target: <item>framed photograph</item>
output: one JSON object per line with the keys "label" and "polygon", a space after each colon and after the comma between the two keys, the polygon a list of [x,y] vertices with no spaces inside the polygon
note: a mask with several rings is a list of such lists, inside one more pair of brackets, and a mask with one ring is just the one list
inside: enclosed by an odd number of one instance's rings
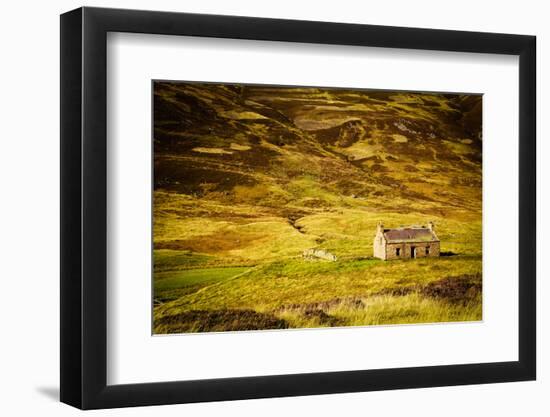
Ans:
{"label": "framed photograph", "polygon": [[81,8],[61,15],[61,401],[82,409],[104,408],[532,380],[536,377],[535,252],[536,245],[535,138],[535,37],[531,36],[226,16],[93,8]]}

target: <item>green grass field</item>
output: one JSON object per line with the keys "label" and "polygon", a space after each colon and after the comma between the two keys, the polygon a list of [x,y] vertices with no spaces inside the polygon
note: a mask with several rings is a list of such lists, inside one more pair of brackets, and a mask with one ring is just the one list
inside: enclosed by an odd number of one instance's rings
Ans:
{"label": "green grass field", "polygon": [[[198,331],[246,330],[260,328],[289,328],[481,320],[481,224],[473,222],[460,222],[441,219],[438,223],[441,227],[442,253],[451,255],[437,258],[385,261],[372,258],[372,237],[378,215],[354,209],[340,213],[313,214],[300,219],[304,232],[299,232],[282,218],[278,221],[261,217],[244,222],[220,220],[221,213],[217,212],[216,220],[201,218],[174,219],[184,230],[186,224],[209,223],[199,229],[209,232],[185,243],[172,241],[173,249],[155,249],[155,333],[174,333]],[[303,260],[301,251],[313,246],[324,248],[339,257],[337,262]],[[200,254],[193,251],[195,245],[209,252]],[[399,218],[407,221],[408,215],[395,214]],[[439,285],[440,291],[429,291],[431,287]],[[221,316],[209,317],[221,312]],[[254,314],[252,319],[245,314]]]}
{"label": "green grass field", "polygon": [[[154,286],[154,334],[172,333],[400,324],[482,320],[481,141],[478,99],[466,96],[311,91],[304,89],[271,89],[161,83],[155,89]],[[383,221],[386,227],[435,222],[443,256],[437,258],[385,261],[372,258],[372,244],[377,222]],[[302,252],[310,248],[323,249],[338,257],[336,262],[303,259]]]}

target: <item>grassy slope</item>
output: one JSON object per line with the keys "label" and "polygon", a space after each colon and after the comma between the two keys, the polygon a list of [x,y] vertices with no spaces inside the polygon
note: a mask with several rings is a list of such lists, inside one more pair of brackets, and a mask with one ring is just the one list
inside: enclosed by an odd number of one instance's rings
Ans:
{"label": "grassy slope", "polygon": [[[155,86],[155,183],[154,206],[155,280],[155,333],[171,332],[355,325],[468,320],[481,319],[481,183],[480,98],[418,94],[361,93],[339,90],[312,90],[173,84],[165,83]],[[435,221],[443,253],[456,255],[437,259],[385,262],[371,259],[374,228],[381,219],[388,227]],[[322,247],[340,258],[336,263],[302,261],[302,250]]]}

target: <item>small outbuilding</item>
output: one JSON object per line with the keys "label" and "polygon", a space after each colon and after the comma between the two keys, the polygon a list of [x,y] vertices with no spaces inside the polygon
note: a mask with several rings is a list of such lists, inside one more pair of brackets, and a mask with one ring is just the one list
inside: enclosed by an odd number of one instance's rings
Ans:
{"label": "small outbuilding", "polygon": [[440,256],[440,242],[435,232],[434,226],[433,222],[429,222],[426,226],[413,226],[391,229],[385,229],[382,223],[378,224],[374,240],[373,249],[374,257],[385,260],[427,257],[436,257]]}

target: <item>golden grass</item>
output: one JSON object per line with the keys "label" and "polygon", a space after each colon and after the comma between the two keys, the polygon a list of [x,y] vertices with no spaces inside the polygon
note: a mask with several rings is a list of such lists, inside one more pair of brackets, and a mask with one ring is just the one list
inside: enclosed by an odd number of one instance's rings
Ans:
{"label": "golden grass", "polygon": [[192,151],[201,153],[210,154],[226,154],[231,155],[232,153],[233,152],[229,151],[219,148],[218,148],[197,147],[196,147],[192,149]]}
{"label": "golden grass", "polygon": [[251,147],[247,145],[241,145],[237,143],[232,143],[231,142],[230,149],[240,151],[246,151],[251,149]]}
{"label": "golden grass", "polygon": [[290,327],[299,328],[333,327],[342,326],[360,326],[383,325],[455,322],[480,321],[482,317],[482,311],[480,299],[464,305],[448,303],[444,301],[423,297],[417,294],[401,296],[378,296],[361,299],[362,303],[359,307],[349,306],[344,303],[328,308],[325,312],[326,316],[318,313],[309,314],[293,309],[281,310],[276,316],[285,320],[290,323]]}
{"label": "golden grass", "polygon": [[[210,286],[208,279],[191,289],[184,279],[180,280],[181,288],[157,296],[165,301],[156,307],[154,313],[155,320],[196,311],[254,311],[282,319],[291,327],[312,327],[481,320],[481,298],[465,306],[412,294],[403,296],[377,295],[395,289],[424,285],[446,277],[480,274],[482,270],[481,253],[481,219],[468,212],[459,212],[451,219],[413,213],[380,212],[363,206],[362,202],[350,199],[351,208],[319,209],[300,217],[293,226],[288,219],[270,213],[268,208],[251,204],[229,206],[201,200],[195,200],[159,193],[157,200],[165,203],[156,207],[160,215],[155,218],[155,244],[166,245],[171,242],[176,250],[155,250],[155,280],[161,280],[180,270],[234,265],[249,266],[235,280],[217,281]],[[438,235],[441,240],[441,251],[456,256],[387,262],[371,259],[373,234],[378,222],[383,220],[387,228],[410,224],[424,224],[430,220],[435,221]],[[313,314],[284,306],[324,302],[347,297],[359,297],[364,303],[364,307],[334,306]],[[301,252],[312,247],[322,248],[338,256],[339,261],[334,263],[303,261]],[[159,208],[175,206],[190,215],[168,214]],[[269,194],[263,190],[254,195],[254,188],[245,190],[249,198],[261,199]],[[292,182],[290,188],[300,186],[307,190],[308,178]],[[210,216],[195,217],[192,212],[206,209]],[[323,192],[313,188],[311,195],[323,199]]]}

